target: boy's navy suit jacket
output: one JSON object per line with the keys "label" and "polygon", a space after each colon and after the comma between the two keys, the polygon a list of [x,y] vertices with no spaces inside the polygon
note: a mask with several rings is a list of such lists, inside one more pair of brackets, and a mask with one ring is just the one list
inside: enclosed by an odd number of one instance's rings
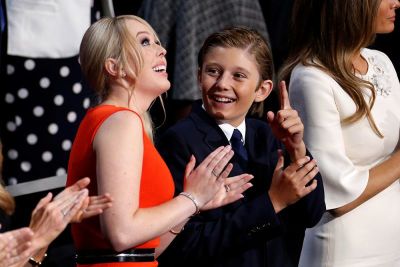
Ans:
{"label": "boy's navy suit jacket", "polygon": [[[246,172],[252,174],[256,177],[251,181],[254,186],[245,192],[245,198],[227,206],[203,212],[193,218],[185,225],[184,229],[158,259],[160,267],[173,266],[204,266],[249,267],[274,266],[278,267],[297,266],[303,241],[305,228],[314,226],[320,219],[325,210],[323,186],[320,174],[315,177],[318,183],[317,188],[307,196],[276,214],[268,195],[268,191],[273,173],[277,162],[277,150],[284,147],[274,136],[268,124],[260,120],[252,119],[246,119],[246,129],[245,144],[248,154],[248,162],[247,171],[241,168],[234,158],[231,162],[235,165],[229,176],[235,176]],[[229,141],[213,119],[203,109],[200,101],[194,105],[190,115],[166,131],[156,146],[167,164],[174,178],[175,186],[175,194],[182,192],[185,167],[191,155],[196,157],[196,167],[207,155],[220,146],[229,145]]]}

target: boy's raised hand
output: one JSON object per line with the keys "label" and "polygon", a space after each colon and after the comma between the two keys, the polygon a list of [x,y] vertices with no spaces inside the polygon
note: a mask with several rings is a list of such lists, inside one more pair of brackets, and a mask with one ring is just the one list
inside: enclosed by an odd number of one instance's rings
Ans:
{"label": "boy's raised hand", "polygon": [[292,161],[299,159],[305,156],[306,152],[305,145],[303,141],[304,130],[304,126],[296,110],[292,109],[289,99],[287,90],[285,82],[281,81],[279,85],[280,99],[280,109],[275,115],[271,110],[267,114],[267,120],[271,127],[274,135],[278,139],[283,142],[285,146],[291,157]]}

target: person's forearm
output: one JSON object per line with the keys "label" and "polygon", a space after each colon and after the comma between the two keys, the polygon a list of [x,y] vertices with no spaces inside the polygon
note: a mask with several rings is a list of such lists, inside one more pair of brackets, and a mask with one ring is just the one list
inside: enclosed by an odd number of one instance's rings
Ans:
{"label": "person's forearm", "polygon": [[158,247],[156,248],[155,255],[156,258],[161,255],[164,251],[170,244],[181,231],[183,231],[184,227],[184,226],[189,220],[189,218],[188,217],[185,221],[178,225],[177,225],[171,229],[166,233],[162,235],[160,239],[160,243]]}
{"label": "person's forearm", "polygon": [[396,151],[392,156],[383,162],[376,166],[370,169],[368,182],[366,187],[362,194],[358,198],[351,202],[341,207],[331,210],[331,213],[335,216],[340,216],[354,209],[370,199],[388,187],[400,178],[400,151]]}
{"label": "person's forearm", "polygon": [[298,160],[302,158],[306,155],[306,147],[303,140],[302,142],[294,147],[285,144],[286,149],[289,155],[292,162],[296,162]]}
{"label": "person's forearm", "polygon": [[[189,217],[195,213],[197,209],[192,201],[185,197],[181,196],[178,196],[173,199],[157,206],[146,208],[141,208],[136,210],[133,216],[125,216],[119,209],[120,215],[117,220],[117,216],[114,213],[106,211],[100,216],[103,229],[103,231],[116,251],[121,251],[138,245],[154,238],[162,235],[179,224],[186,222]],[[137,231],[136,229],[141,229],[140,234],[132,235],[130,233]],[[119,227],[115,227],[116,223],[118,223]]]}

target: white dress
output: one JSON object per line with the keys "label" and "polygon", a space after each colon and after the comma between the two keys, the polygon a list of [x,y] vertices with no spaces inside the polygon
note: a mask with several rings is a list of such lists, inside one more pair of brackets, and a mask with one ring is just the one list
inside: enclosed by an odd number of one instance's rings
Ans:
{"label": "white dress", "polygon": [[[388,57],[379,51],[363,49],[361,54],[368,62],[368,72],[361,77],[373,83],[376,91],[376,99],[372,112],[375,122],[385,138],[380,138],[375,134],[366,118],[349,125],[343,125],[340,121],[355,112],[355,104],[340,86],[324,72],[314,67],[296,66],[292,73],[289,90],[289,94],[292,105],[298,110],[305,126],[305,143],[317,161],[324,183],[326,205],[328,210],[340,207],[356,199],[364,190],[367,184],[370,169],[386,159],[398,148],[400,124],[400,84],[394,68]],[[343,216],[335,218],[327,211],[317,226],[311,229],[307,229],[299,266],[310,267],[338,266],[343,267],[393,267],[400,266],[400,181],[397,181],[377,195]]]}

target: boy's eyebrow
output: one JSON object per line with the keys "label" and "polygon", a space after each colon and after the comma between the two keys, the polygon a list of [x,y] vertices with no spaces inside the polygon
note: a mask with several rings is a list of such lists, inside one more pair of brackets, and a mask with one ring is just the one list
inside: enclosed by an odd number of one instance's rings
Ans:
{"label": "boy's eyebrow", "polygon": [[205,64],[206,66],[213,65],[218,65],[219,66],[218,62],[206,62]]}
{"label": "boy's eyebrow", "polygon": [[[248,74],[252,73],[247,69],[239,66],[237,66],[236,65],[235,70],[239,71],[244,72],[247,74]],[[205,63],[205,67],[214,66],[223,67],[217,62],[207,62],[209,63]]]}

